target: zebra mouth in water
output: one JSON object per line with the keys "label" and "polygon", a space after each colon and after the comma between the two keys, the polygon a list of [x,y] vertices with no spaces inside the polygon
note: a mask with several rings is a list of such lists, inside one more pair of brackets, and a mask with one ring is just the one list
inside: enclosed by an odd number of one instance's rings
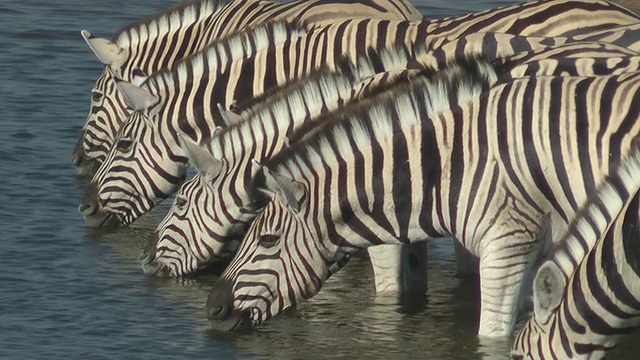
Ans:
{"label": "zebra mouth in water", "polygon": [[208,296],[207,303],[207,317],[213,330],[220,331],[234,331],[251,330],[254,326],[253,322],[250,315],[250,310],[240,310],[234,309],[233,304],[234,296],[232,292],[232,284],[229,280],[223,279],[219,279],[214,286]]}
{"label": "zebra mouth in water", "polygon": [[219,307],[210,309],[208,318],[212,329],[218,331],[228,332],[235,331],[248,331],[253,329],[252,322],[248,311],[241,312],[233,311],[227,313],[224,317],[220,317],[220,312],[225,312],[226,310]]}

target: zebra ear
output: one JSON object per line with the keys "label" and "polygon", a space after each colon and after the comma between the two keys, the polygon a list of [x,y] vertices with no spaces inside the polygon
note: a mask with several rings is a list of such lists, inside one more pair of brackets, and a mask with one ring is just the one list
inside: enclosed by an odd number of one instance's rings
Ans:
{"label": "zebra ear", "polygon": [[563,298],[565,290],[565,278],[559,267],[552,261],[546,261],[539,269],[536,274],[533,285],[533,291],[534,313],[537,321],[542,324],[546,324],[554,311],[558,308]]}
{"label": "zebra ear", "polygon": [[217,106],[220,113],[224,122],[228,125],[244,121],[243,120],[243,118],[239,115],[229,110],[224,109],[220,103],[218,103]]}
{"label": "zebra ear", "polygon": [[306,190],[304,185],[288,177],[271,172],[266,166],[262,166],[262,170],[265,177],[265,181],[267,190],[280,197],[296,212],[298,212],[302,203],[306,197]]}
{"label": "zebra ear", "polygon": [[178,134],[180,135],[178,136],[181,147],[188,156],[190,164],[196,168],[199,172],[209,180],[214,178],[219,175],[222,169],[222,162],[214,157],[207,149],[186,136]]}
{"label": "zebra ear", "polygon": [[117,45],[106,39],[95,36],[86,30],[82,30],[81,34],[85,41],[96,56],[104,65],[110,66],[115,69],[120,67],[120,66],[124,61],[124,50]]}
{"label": "zebra ear", "polygon": [[118,91],[122,92],[128,105],[135,110],[141,111],[146,110],[159,102],[159,98],[156,96],[148,92],[140,87],[128,82],[121,80],[116,79],[116,84]]}

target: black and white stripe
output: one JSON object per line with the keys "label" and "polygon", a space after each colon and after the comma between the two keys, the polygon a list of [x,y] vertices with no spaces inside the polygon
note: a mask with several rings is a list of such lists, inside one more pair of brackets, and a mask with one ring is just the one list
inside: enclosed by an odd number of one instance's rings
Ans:
{"label": "black and white stripe", "polygon": [[[332,99],[321,90],[315,93],[308,89],[318,89],[317,80],[301,81],[303,91],[296,90],[292,96],[281,90],[272,95],[274,102],[259,103],[259,109],[268,115],[251,118],[240,125],[219,133],[205,152],[189,156],[200,158],[195,164],[199,174],[182,185],[167,216],[158,227],[156,236],[142,257],[142,263],[145,273],[177,275],[183,275],[201,268],[210,262],[235,250],[236,245],[225,248],[227,243],[238,239],[244,233],[244,226],[256,215],[249,210],[251,201],[246,190],[253,172],[249,170],[251,161],[262,161],[277,153],[284,146],[283,137],[291,137],[298,123],[305,122],[306,126],[297,130],[296,134],[306,134],[316,126],[316,121],[309,122],[309,106],[314,104],[324,111],[332,110],[346,101],[335,91]],[[640,56],[626,58],[627,51],[615,49],[606,52],[609,44],[588,43],[564,45],[538,52],[495,61],[502,63],[505,70],[502,81],[525,76],[571,76],[592,75],[598,71],[612,74],[640,70]],[[401,82],[411,81],[412,76],[425,76],[418,69],[405,71],[381,73],[368,79],[358,88],[353,90],[352,98],[371,97],[382,91],[394,91],[389,84],[401,78]],[[330,81],[336,74],[321,78],[322,82]],[[347,81],[343,80],[343,92],[349,90]],[[291,113],[299,113],[297,121]],[[367,68],[366,62],[358,68]]]}
{"label": "black and white stripe", "polygon": [[[270,87],[280,85],[324,66],[332,68],[345,56],[354,62],[371,47],[403,45],[410,49],[416,44],[427,47],[438,46],[471,31],[482,29],[489,31],[518,31],[522,34],[568,35],[610,27],[613,21],[624,24],[637,20],[627,11],[607,2],[597,1],[555,0],[520,4],[456,18],[435,20],[428,22],[410,22],[364,19],[342,21],[310,32],[306,35],[284,43],[270,50],[261,51],[249,60],[230,64],[229,70],[201,90],[212,95],[215,101],[227,107],[235,101],[243,101],[261,93]],[[217,124],[212,119],[212,109],[191,109],[190,101],[184,101],[188,96],[197,97],[203,92],[182,94],[167,86],[163,75],[151,77],[143,86],[153,93],[162,93],[163,101],[178,106],[157,106],[161,110],[149,121],[128,121],[118,136],[122,138],[143,131],[131,129],[146,126],[143,138],[134,138],[139,157],[144,158],[145,163],[114,147],[107,162],[102,165],[88,190],[85,204],[80,207],[88,225],[101,225],[109,213],[115,214],[123,224],[129,224],[176,190],[186,171],[186,160],[177,140],[177,129],[196,141],[208,135]],[[570,16],[571,22],[558,21],[562,16]],[[188,116],[179,117],[180,110]],[[194,81],[199,81],[198,75],[193,75]],[[203,65],[195,62],[193,68]],[[193,114],[203,115],[196,118]],[[475,21],[479,23],[469,27]]]}
{"label": "black and white stripe", "polygon": [[625,335],[634,332],[640,324],[640,256],[638,252],[640,203],[640,152],[636,148],[611,175],[594,196],[585,206],[567,232],[557,241],[536,274],[533,290],[534,312],[515,339],[511,355],[512,360],[555,359],[601,359]]}
{"label": "black and white stripe", "polygon": [[[423,16],[406,0],[369,0],[355,1],[299,0],[284,3],[260,0],[201,0],[185,2],[127,27],[117,32],[112,41],[97,37],[83,29],[82,35],[102,63],[107,65],[93,88],[90,110],[80,137],[71,158],[81,173],[90,173],[97,163],[105,160],[117,132],[130,113],[123,95],[118,92],[114,80],[118,79],[139,84],[149,75],[165,68],[171,68],[179,61],[203,49],[215,41],[223,39],[238,31],[273,21],[286,19],[305,22],[309,28],[325,25],[342,18],[379,18],[397,20],[420,20]],[[336,6],[341,10],[337,13]]]}
{"label": "black and white stripe", "polygon": [[628,152],[632,140],[640,130],[640,71],[613,76],[572,77],[537,77],[514,79],[483,91],[485,82],[472,71],[466,76],[440,77],[414,85],[391,96],[377,98],[369,108],[336,117],[313,135],[272,157],[255,178],[255,203],[262,211],[253,222],[234,259],[208,297],[212,326],[228,327],[237,323],[256,325],[318,291],[326,278],[328,266],[353,250],[385,243],[405,243],[452,235],[480,259],[481,299],[480,336],[505,336],[513,329],[521,294],[521,283],[527,278],[538,249],[542,218],[548,218],[554,229],[565,228],[613,166]]}

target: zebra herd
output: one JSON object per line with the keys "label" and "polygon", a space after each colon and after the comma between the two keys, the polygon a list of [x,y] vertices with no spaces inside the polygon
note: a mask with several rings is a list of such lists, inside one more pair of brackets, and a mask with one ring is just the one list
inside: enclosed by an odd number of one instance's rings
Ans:
{"label": "zebra herd", "polygon": [[[89,227],[130,225],[167,197],[176,195],[171,208],[138,259],[145,274],[157,276],[185,276],[219,261],[232,260],[207,296],[207,315],[213,328],[223,330],[252,328],[317,293],[330,275],[341,268],[355,251],[369,249],[376,275],[399,279],[407,258],[395,256],[398,249],[413,247],[435,238],[455,237],[457,258],[476,262],[480,280],[480,314],[478,336],[509,336],[532,295],[533,313],[515,338],[511,359],[598,358],[640,324],[640,249],[632,242],[638,238],[640,167],[640,17],[623,7],[603,0],[537,0],[457,17],[427,20],[406,0],[298,0],[284,3],[264,0],[191,0],[124,28],[111,41],[82,30],[83,38],[105,68],[92,91],[90,112],[71,158],[81,175],[92,176],[79,210]],[[185,182],[190,165],[198,172]],[[412,256],[427,256],[418,246]]]}

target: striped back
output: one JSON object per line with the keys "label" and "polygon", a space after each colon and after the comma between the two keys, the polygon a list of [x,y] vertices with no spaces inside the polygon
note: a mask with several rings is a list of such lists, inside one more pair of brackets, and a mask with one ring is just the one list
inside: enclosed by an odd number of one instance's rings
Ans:
{"label": "striped back", "polygon": [[487,90],[445,82],[437,86],[420,84],[390,98],[379,97],[371,107],[326,121],[321,130],[284,150],[265,163],[265,168],[254,177],[253,196],[255,206],[262,210],[249,228],[234,259],[210,294],[208,307],[212,310],[212,326],[227,322],[228,316],[244,316],[256,325],[318,291],[325,279],[329,266],[347,253],[378,244],[420,241],[430,237],[454,236],[467,249],[480,258],[481,294],[480,335],[504,336],[513,329],[521,294],[520,288],[538,248],[543,219],[549,217],[553,229],[565,228],[587,198],[628,151],[633,140],[640,131],[640,71],[613,76],[521,78],[498,84]]}
{"label": "striped back", "polygon": [[[423,17],[407,0],[363,0],[348,3],[322,0],[298,0],[285,3],[259,0],[202,0],[188,1],[125,28],[115,35],[113,43],[105,39],[96,38],[83,30],[83,35],[91,47],[97,51],[106,67],[93,89],[90,111],[71,159],[82,172],[90,172],[93,161],[103,162],[109,150],[116,133],[130,112],[123,96],[116,89],[114,79],[140,83],[149,75],[164,68],[171,68],[179,61],[204,48],[214,41],[221,40],[240,30],[277,20],[305,21],[308,27],[316,27],[343,18],[378,18],[396,20],[419,20]],[[106,57],[104,53],[118,54]],[[335,12],[337,6],[341,11]]]}
{"label": "striped back", "polygon": [[640,152],[636,149],[615,170],[579,214],[567,233],[554,243],[554,248],[537,272],[533,285],[534,303],[534,312],[515,339],[511,355],[513,360],[536,359],[602,358],[619,341],[621,336],[633,332],[640,324],[640,258],[637,251],[640,225],[639,217],[640,205]]}

